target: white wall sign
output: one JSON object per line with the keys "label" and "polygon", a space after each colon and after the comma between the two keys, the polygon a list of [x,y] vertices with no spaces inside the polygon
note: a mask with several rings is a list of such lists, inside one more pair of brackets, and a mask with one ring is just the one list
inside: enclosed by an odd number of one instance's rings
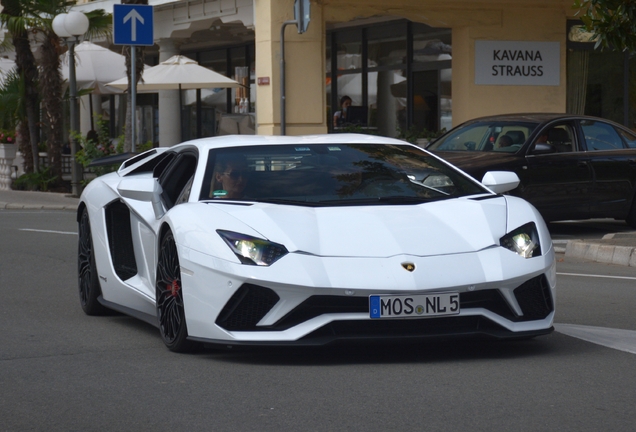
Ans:
{"label": "white wall sign", "polygon": [[476,40],[475,45],[475,85],[535,85],[556,86],[560,85],[560,42],[520,41],[502,41]]}

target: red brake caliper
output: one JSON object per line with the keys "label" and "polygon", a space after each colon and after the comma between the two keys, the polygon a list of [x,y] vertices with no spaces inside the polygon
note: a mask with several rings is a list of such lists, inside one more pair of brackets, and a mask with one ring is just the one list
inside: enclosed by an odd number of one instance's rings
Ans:
{"label": "red brake caliper", "polygon": [[170,285],[169,283],[166,288],[170,293],[173,297],[177,297],[180,289],[180,287],[178,282],[175,278]]}

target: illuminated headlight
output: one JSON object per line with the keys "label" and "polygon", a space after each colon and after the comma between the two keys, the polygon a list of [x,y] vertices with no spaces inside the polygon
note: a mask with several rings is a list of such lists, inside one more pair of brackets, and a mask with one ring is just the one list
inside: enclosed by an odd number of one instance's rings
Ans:
{"label": "illuminated headlight", "polygon": [[263,266],[269,266],[288,253],[287,249],[282,245],[265,240],[234,232],[221,230],[217,230],[217,232],[236,255],[243,264]]}
{"label": "illuminated headlight", "polygon": [[535,224],[531,222],[520,227],[504,236],[500,240],[500,245],[512,251],[525,258],[529,258],[539,256],[541,255],[541,250],[538,233]]}

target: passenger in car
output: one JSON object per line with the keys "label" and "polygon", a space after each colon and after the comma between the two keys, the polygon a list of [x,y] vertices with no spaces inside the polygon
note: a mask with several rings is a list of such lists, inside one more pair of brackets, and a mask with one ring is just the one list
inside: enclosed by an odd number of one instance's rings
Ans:
{"label": "passenger in car", "polygon": [[234,199],[239,199],[243,198],[243,194],[248,182],[248,167],[244,158],[237,155],[232,157],[226,158],[220,157],[215,166],[214,175],[214,182],[212,196],[213,198]]}
{"label": "passenger in car", "polygon": [[535,146],[537,144],[546,144],[548,140],[548,132],[544,132],[539,136],[535,142]]}
{"label": "passenger in car", "polygon": [[513,142],[511,137],[508,135],[504,135],[500,137],[499,140],[498,145],[499,143],[499,148],[502,148],[511,146]]}

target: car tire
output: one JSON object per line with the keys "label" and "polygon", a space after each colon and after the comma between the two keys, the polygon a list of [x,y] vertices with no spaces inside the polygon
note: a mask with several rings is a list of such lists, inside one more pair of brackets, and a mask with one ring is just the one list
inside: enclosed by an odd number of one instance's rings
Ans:
{"label": "car tire", "polygon": [[98,299],[101,295],[101,288],[95,262],[94,250],[92,241],[90,221],[87,210],[84,209],[81,215],[78,228],[79,233],[78,246],[78,280],[80,304],[84,312],[89,316],[103,315],[107,313],[108,309],[99,303]]}
{"label": "car tire", "polygon": [[168,349],[174,352],[191,352],[197,347],[197,343],[187,340],[188,335],[183,298],[179,260],[175,240],[171,231],[167,231],[161,240],[157,265],[156,282],[156,302],[157,316],[161,338]]}

